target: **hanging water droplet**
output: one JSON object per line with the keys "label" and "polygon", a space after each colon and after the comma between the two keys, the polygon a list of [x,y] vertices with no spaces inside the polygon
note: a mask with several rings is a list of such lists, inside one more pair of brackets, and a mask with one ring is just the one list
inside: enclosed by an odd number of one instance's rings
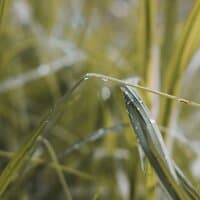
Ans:
{"label": "hanging water droplet", "polygon": [[40,76],[44,76],[48,74],[50,71],[50,67],[48,65],[44,64],[42,65],[40,65],[42,66],[38,68],[37,71]]}
{"label": "hanging water droplet", "polygon": [[84,80],[88,80],[89,78],[88,77],[84,77]]}

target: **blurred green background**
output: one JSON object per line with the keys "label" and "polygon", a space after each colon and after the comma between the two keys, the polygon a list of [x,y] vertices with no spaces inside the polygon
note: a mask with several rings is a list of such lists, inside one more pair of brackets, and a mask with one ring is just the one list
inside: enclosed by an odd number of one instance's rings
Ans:
{"label": "blurred green background", "polygon": [[[198,1],[176,0],[159,0],[155,1],[139,0],[15,0],[1,1],[0,30],[0,168],[2,172],[12,155],[8,152],[14,152],[19,148],[34,129],[38,127],[43,115],[86,73],[91,72],[100,73],[121,79],[138,76],[145,86],[200,102],[200,60],[198,28],[191,34],[186,32],[185,25],[194,5]],[[83,82],[73,94],[63,109],[62,115],[49,132],[46,138],[52,146],[57,156],[58,162],[67,168],[62,171],[73,199],[125,199],[148,199],[148,194],[145,184],[145,174],[141,169],[136,139],[130,127],[122,125],[129,123],[123,100],[122,95],[117,85],[97,78],[93,78]],[[161,128],[168,135],[166,142],[173,157],[192,182],[199,188],[200,172],[200,138],[199,134],[200,126],[200,113],[198,109],[190,106],[176,103],[172,106],[164,98],[142,92],[142,96]],[[36,148],[33,157],[42,159],[44,163],[27,162],[26,167],[22,174],[16,178],[7,190],[4,199],[17,199],[22,200],[31,199],[66,199],[64,191],[55,169],[47,166],[52,160],[43,144]],[[68,151],[72,144],[83,141],[84,138],[98,130],[105,134],[102,138],[81,146],[77,145],[73,151]],[[166,195],[158,183],[156,199],[163,199]],[[182,43],[178,40],[183,37],[184,31],[186,34],[185,39]],[[174,67],[179,65],[184,67],[179,70]],[[198,16],[192,21],[199,23]],[[174,64],[169,63],[174,59]],[[171,72],[167,69],[171,67]],[[115,127],[114,129],[105,129]]]}

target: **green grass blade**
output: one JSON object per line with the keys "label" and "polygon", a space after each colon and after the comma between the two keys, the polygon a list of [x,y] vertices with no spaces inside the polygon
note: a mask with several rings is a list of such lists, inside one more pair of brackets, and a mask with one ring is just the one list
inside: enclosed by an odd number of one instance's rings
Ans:
{"label": "green grass blade", "polygon": [[17,154],[14,157],[8,164],[2,173],[0,177],[0,197],[1,197],[8,186],[11,182],[16,176],[19,172],[24,163],[26,162],[31,150],[35,144],[38,138],[43,132],[48,122],[49,121],[44,121],[41,124],[38,128],[25,143],[19,150]]}
{"label": "green grass blade", "polygon": [[141,58],[140,62],[140,66],[143,70],[143,75],[146,86],[147,84],[150,88],[152,85],[151,81],[152,82],[151,78],[153,70],[152,68],[153,66],[153,56],[154,36],[154,26],[155,22],[154,18],[155,10],[155,1],[153,0],[152,1],[146,0],[141,0],[140,3],[140,11],[139,15],[140,19],[138,35],[139,38],[138,43],[139,41],[140,58]]}
{"label": "green grass blade", "polygon": [[200,108],[200,103],[199,103],[186,99],[172,95],[171,95],[167,93],[156,90],[146,87],[145,87],[141,85],[130,83],[130,82],[118,79],[111,76],[103,75],[105,74],[93,73],[88,73],[86,74],[82,77],[86,80],[90,78],[99,78],[104,81],[108,81],[115,82],[122,86],[124,85],[133,87],[134,88],[144,91],[149,92],[153,94],[160,95],[158,96],[164,97],[169,99],[174,100],[180,103],[186,104],[190,106],[193,106],[197,108]]}
{"label": "green grass blade", "polygon": [[5,8],[6,0],[0,0],[0,30],[1,30],[3,18]]}
{"label": "green grass blade", "polygon": [[[154,87],[154,81],[152,81],[158,79],[154,77],[155,75],[155,71],[156,65],[154,65],[154,42],[155,26],[154,28],[155,22],[154,16],[155,14],[155,2],[154,0],[148,1],[150,0],[141,0],[140,3],[140,12],[139,19],[140,17],[139,30],[139,40],[138,40],[140,44],[140,55],[141,59],[140,63],[140,67],[143,71],[142,72],[144,79],[145,84],[149,87]],[[149,165],[149,163],[147,163],[147,173],[150,176],[146,176],[147,194],[149,200],[154,199],[155,199],[155,189],[156,181],[154,173]],[[151,94],[147,93],[145,93],[146,97],[145,99],[147,103],[151,108],[152,106],[152,98]]]}
{"label": "green grass blade", "polygon": [[112,133],[114,130],[117,133],[124,129],[128,127],[127,124],[117,124],[117,125],[107,128],[101,128],[92,133],[85,137],[77,141],[64,150],[58,157],[61,159],[66,156],[70,154],[74,151],[81,150],[82,147],[89,143],[92,143],[99,139],[104,137],[110,133]]}
{"label": "green grass blade", "polygon": [[96,200],[100,199],[100,197],[102,193],[102,189],[100,187],[94,195],[93,194],[92,200]]}
{"label": "green grass blade", "polygon": [[64,107],[66,102],[74,91],[80,84],[85,79],[81,79],[81,80],[77,82],[71,90],[65,94],[63,98],[52,108],[44,118],[44,119],[39,126],[30,136],[25,143],[25,144],[21,146],[21,147],[13,158],[14,159],[11,159],[6,167],[3,171],[0,177],[0,197],[1,197],[11,182],[18,174],[20,170],[26,162],[29,157],[30,160],[30,153],[32,152],[33,148],[35,145],[39,136],[43,136],[52,126],[58,118],[62,113],[64,109],[62,108]]}
{"label": "green grass blade", "polygon": [[[175,95],[179,92],[180,86],[181,81],[186,67],[191,57],[198,46],[200,37],[199,38],[200,26],[200,0],[196,0],[194,5],[187,19],[180,36],[178,42],[177,42],[175,50],[174,50],[166,71],[166,77],[163,84],[163,88],[164,92],[169,93],[167,94]],[[167,99],[163,99],[163,101],[161,101],[161,106],[159,119],[159,123],[163,126],[168,127],[168,126],[170,122],[170,118],[173,111],[173,108],[175,104]]]}
{"label": "green grass blade", "polygon": [[[180,170],[178,171],[173,162],[169,156],[158,128],[155,122],[151,118],[146,107],[141,99],[135,90],[129,87],[122,87],[125,99],[126,106],[128,111],[131,123],[139,140],[141,146],[150,163],[154,169],[160,180],[169,194],[173,199],[178,199],[185,200],[189,198],[192,199],[196,199],[194,196],[196,195],[195,190],[189,182],[185,177],[181,176]],[[197,193],[198,199],[200,198]]]}
{"label": "green grass blade", "polygon": [[175,165],[177,164],[174,164],[176,172],[177,175],[179,179],[182,186],[187,193],[190,198],[193,199],[198,199],[200,198],[199,194],[187,179],[180,169],[179,170],[178,166]]}
{"label": "green grass blade", "polygon": [[62,185],[65,196],[66,199],[68,200],[72,200],[72,196],[69,189],[67,182],[66,183],[65,177],[60,167],[59,168],[59,163],[55,152],[52,146],[49,142],[49,141],[44,138],[41,138],[41,142],[43,142],[43,143],[47,149],[51,158],[53,159],[51,160],[55,163],[56,169],[56,171],[58,175],[61,185]]}
{"label": "green grass blade", "polygon": [[169,62],[171,56],[173,52],[174,43],[175,39],[177,18],[177,0],[169,0],[164,2],[164,30],[161,49],[161,60],[160,58],[161,64],[161,69],[160,67],[161,73],[161,78],[164,78],[165,76],[166,68]]}
{"label": "green grass blade", "polygon": [[[62,173],[68,173],[78,177],[81,178],[92,181],[95,181],[95,177],[88,174],[77,170],[73,168],[66,165],[60,164],[58,165],[53,162],[47,162],[46,160],[39,158],[31,158],[30,161],[32,164],[46,166],[49,168],[56,170],[58,167],[64,172]],[[15,155],[17,153],[12,152],[2,151],[0,149],[0,157],[6,159],[12,159]]]}

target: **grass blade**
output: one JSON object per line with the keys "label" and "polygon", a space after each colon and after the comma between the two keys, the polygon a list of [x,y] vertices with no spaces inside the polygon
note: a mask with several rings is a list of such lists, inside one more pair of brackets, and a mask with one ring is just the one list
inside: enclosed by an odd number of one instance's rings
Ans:
{"label": "grass blade", "polygon": [[62,113],[64,109],[62,108],[64,107],[66,102],[74,91],[80,84],[83,80],[82,78],[81,80],[76,83],[72,89],[67,92],[64,96],[48,113],[44,118],[44,119],[39,126],[30,136],[25,143],[21,147],[13,158],[14,159],[11,159],[6,167],[3,171],[0,177],[0,197],[1,197],[11,182],[19,173],[21,169],[24,165],[29,157],[30,160],[30,154],[32,153],[33,149],[33,148],[37,142],[38,138],[48,132],[48,131],[54,124],[58,118]]}
{"label": "grass blade", "polygon": [[1,31],[2,25],[3,17],[5,8],[6,0],[0,0],[0,29]]}
{"label": "grass blade", "polygon": [[[178,41],[176,45],[176,49],[174,50],[166,71],[167,76],[166,77],[163,84],[163,91],[169,94],[175,95],[179,92],[180,86],[181,81],[186,68],[192,55],[197,48],[199,44],[200,36],[199,38],[200,24],[200,1],[198,0],[196,1],[195,1],[194,5],[187,19],[180,36]],[[161,101],[161,107],[159,117],[160,122],[159,124],[163,126],[168,127],[170,122],[171,115],[173,111],[173,108],[175,104],[167,99],[163,99],[163,101]]]}
{"label": "grass blade", "polygon": [[177,0],[170,0],[164,2],[164,33],[161,46],[161,60],[160,58],[161,64],[161,69],[160,67],[161,73],[161,78],[162,78],[166,77],[163,75],[166,73],[168,62],[169,64],[170,56],[172,55],[173,51],[174,44],[176,31],[177,15],[177,4],[178,4]]}
{"label": "grass blade", "polygon": [[158,128],[155,122],[151,118],[146,107],[141,99],[138,95],[136,91],[130,87],[122,87],[122,92],[123,90],[127,111],[128,111],[130,120],[132,125],[139,140],[140,144],[150,163],[154,169],[160,180],[163,185],[169,194],[173,199],[179,199],[184,200],[189,199],[200,199],[200,197],[188,180],[184,177],[182,172],[175,167],[174,163],[169,156],[160,133]]}
{"label": "grass blade", "polygon": [[26,142],[20,149],[13,159],[10,161],[4,170],[0,177],[0,198],[10,183],[16,176],[23,165],[26,161],[27,160],[27,156],[29,155],[32,148],[35,144],[38,138],[42,133],[47,124],[46,121],[39,126],[39,127],[31,136]]}
{"label": "grass blade", "polygon": [[[104,81],[109,81],[119,83],[117,84],[124,86],[122,85],[130,86],[134,88],[138,89],[158,95],[162,97],[169,98],[167,99],[171,100],[169,99],[174,100],[180,103],[186,104],[190,106],[194,106],[195,107],[200,108],[200,103],[199,103],[189,100],[183,98],[168,94],[168,93],[163,92],[146,87],[145,87],[141,85],[131,83],[127,81],[121,80],[111,76],[103,75],[105,74],[93,73],[88,73],[84,75],[83,78],[84,79],[86,80],[90,78],[99,78]],[[81,79],[80,81],[82,81]]]}
{"label": "grass blade", "polygon": [[[53,162],[47,162],[46,160],[39,158],[31,158],[30,161],[32,164],[39,165],[46,166],[50,168],[55,170],[59,167],[63,172],[64,173],[68,173],[81,178],[92,181],[95,181],[95,178],[88,174],[77,170],[73,168],[66,165],[60,164],[58,165]],[[0,157],[6,159],[12,159],[15,155],[17,153],[12,152],[2,151],[0,149]]]}
{"label": "grass blade", "polygon": [[65,177],[60,167],[59,168],[59,163],[55,152],[53,148],[49,142],[49,141],[44,138],[40,138],[43,143],[47,149],[51,158],[52,158],[52,160],[55,164],[56,167],[57,165],[56,169],[58,176],[58,177],[63,188],[64,194],[65,194],[65,198],[68,200],[72,200],[72,197],[70,192],[69,187],[65,179]]}
{"label": "grass blade", "polygon": [[139,23],[139,42],[141,57],[141,66],[143,69],[144,80],[147,86],[148,85],[150,87],[152,86],[151,81],[152,70],[153,64],[153,55],[154,35],[154,26],[155,22],[154,18],[155,10],[155,1],[153,0],[151,1],[147,0],[143,0],[141,1],[140,2],[140,14],[139,16],[141,20],[141,23]]}
{"label": "grass blade", "polygon": [[70,154],[74,151],[79,150],[84,146],[89,143],[95,142],[97,140],[101,138],[102,138],[107,135],[113,131],[119,132],[120,131],[123,129],[128,127],[127,124],[117,124],[117,125],[107,128],[101,128],[92,133],[85,137],[77,141],[71,145],[58,156],[60,159]]}

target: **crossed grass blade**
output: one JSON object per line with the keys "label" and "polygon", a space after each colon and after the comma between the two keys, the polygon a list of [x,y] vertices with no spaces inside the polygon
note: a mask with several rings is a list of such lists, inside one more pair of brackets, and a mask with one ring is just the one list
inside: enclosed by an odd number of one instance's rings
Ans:
{"label": "crossed grass blade", "polygon": [[[20,148],[16,154],[9,162],[6,167],[3,171],[0,177],[0,197],[2,197],[2,196],[9,185],[13,180],[17,176],[24,165],[29,158],[30,160],[30,155],[33,149],[33,148],[37,142],[37,140],[44,132],[49,122],[48,120],[44,120],[40,125],[27,140],[24,145]],[[50,112],[49,117],[52,117]]]}
{"label": "crossed grass blade", "polygon": [[59,117],[63,112],[66,101],[70,99],[71,95],[74,91],[79,86],[82,81],[82,79],[76,83],[72,89],[67,92],[60,101],[58,101],[55,105],[44,117],[44,118],[38,128],[35,130],[21,147],[16,154],[9,162],[6,167],[3,171],[0,177],[0,196],[1,198],[7,188],[13,180],[18,175],[22,168],[27,162],[31,157],[31,153],[33,152],[34,148],[35,147],[39,137],[42,136],[44,137],[55,123]]}
{"label": "crossed grass blade", "polygon": [[170,196],[174,199],[178,199],[182,200],[191,199],[193,200],[200,199],[199,195],[189,181],[183,174],[179,168],[175,165],[173,161],[169,156],[167,150],[165,146],[159,130],[155,122],[151,118],[149,114],[148,110],[143,102],[137,93],[136,90],[128,86],[121,87],[123,92],[126,106],[132,126],[138,138],[140,144],[142,148],[150,163],[154,169],[162,184]]}

